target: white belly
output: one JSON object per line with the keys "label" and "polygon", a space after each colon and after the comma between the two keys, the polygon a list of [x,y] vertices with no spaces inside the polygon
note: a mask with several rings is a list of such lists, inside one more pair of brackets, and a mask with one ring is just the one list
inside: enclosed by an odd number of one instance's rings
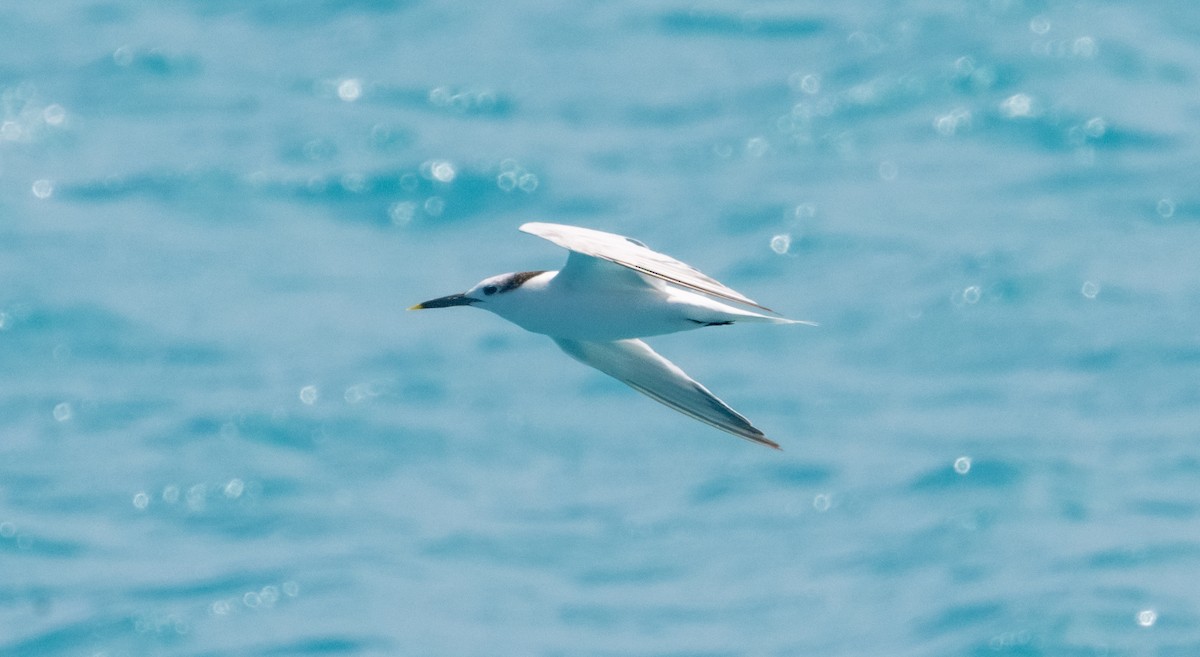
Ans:
{"label": "white belly", "polygon": [[580,286],[568,287],[554,285],[554,271],[530,280],[520,287],[484,301],[478,307],[488,310],[530,331],[558,338],[602,342],[659,335],[695,329],[708,325],[745,321],[788,322],[782,319],[769,317],[727,305],[709,297],[671,286],[631,285]]}
{"label": "white belly", "polygon": [[507,307],[502,316],[529,331],[554,337],[588,341],[608,341],[665,334],[697,328],[704,324],[688,319],[686,306],[669,301],[665,294],[654,294],[647,288],[645,294],[619,290],[600,291],[584,294],[561,294],[550,288],[529,303]]}

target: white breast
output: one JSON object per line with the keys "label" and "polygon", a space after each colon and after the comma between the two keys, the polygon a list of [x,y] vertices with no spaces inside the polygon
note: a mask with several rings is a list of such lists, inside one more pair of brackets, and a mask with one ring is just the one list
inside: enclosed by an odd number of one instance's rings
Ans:
{"label": "white breast", "polygon": [[607,341],[664,334],[700,327],[687,318],[687,308],[670,301],[666,289],[647,286],[607,286],[600,288],[571,288],[554,284],[554,272],[547,272],[527,282],[520,287],[479,305],[529,331],[559,338],[592,341]]}

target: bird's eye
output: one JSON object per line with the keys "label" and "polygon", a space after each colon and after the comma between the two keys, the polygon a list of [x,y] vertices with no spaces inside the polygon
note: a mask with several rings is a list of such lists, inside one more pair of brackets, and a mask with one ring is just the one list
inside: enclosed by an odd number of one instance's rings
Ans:
{"label": "bird's eye", "polygon": [[482,290],[485,295],[491,295],[496,293],[498,289],[495,285],[487,285]]}

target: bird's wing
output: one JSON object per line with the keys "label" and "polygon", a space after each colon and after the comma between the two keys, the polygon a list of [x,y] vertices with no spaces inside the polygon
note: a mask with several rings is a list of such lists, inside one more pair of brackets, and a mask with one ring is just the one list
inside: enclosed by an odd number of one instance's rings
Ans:
{"label": "bird's wing", "polygon": [[619,235],[586,228],[551,223],[534,222],[521,225],[521,231],[544,238],[572,252],[566,267],[559,273],[560,277],[591,277],[595,275],[595,264],[606,261],[651,277],[715,297],[756,307],[770,312],[774,312],[684,263],[647,247],[639,241]]}
{"label": "bird's wing", "polygon": [[555,342],[566,353],[575,359],[617,379],[649,397],[680,412],[741,438],[777,449],[779,445],[767,438],[745,418],[715,396],[701,384],[691,378],[677,366],[651,349],[644,341],[629,339],[610,342],[593,342],[555,338]]}

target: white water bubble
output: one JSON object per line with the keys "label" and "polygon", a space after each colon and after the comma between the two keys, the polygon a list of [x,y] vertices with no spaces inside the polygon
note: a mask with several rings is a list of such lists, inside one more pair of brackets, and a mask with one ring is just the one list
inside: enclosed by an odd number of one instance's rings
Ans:
{"label": "white water bubble", "polygon": [[233,478],[224,486],[224,495],[230,499],[235,499],[241,496],[245,488],[244,482],[238,478]]}
{"label": "white water bubble", "polygon": [[432,88],[428,95],[428,99],[431,104],[439,107],[449,105],[452,99],[453,95],[450,89],[443,86]]}
{"label": "white water bubble", "polygon": [[998,76],[996,72],[992,67],[982,66],[975,69],[970,76],[970,81],[973,87],[980,89],[989,89],[995,85]]}
{"label": "white water bubble", "polygon": [[149,506],[150,498],[148,494],[144,492],[138,492],[133,497],[132,502],[134,507],[139,510],[144,510]]}
{"label": "white water bubble", "polygon": [[768,141],[762,137],[754,137],[747,140],[743,149],[747,155],[754,158],[760,158],[768,152],[770,145]]}
{"label": "white water bubble", "polygon": [[339,182],[342,188],[348,192],[357,194],[366,191],[367,187],[367,179],[363,174],[355,172],[345,173],[340,179]]}
{"label": "white water bubble", "polygon": [[351,404],[357,404],[377,396],[379,393],[371,383],[360,383],[348,387],[344,393],[344,399]]}
{"label": "white water bubble", "polygon": [[204,509],[206,503],[207,489],[204,484],[196,484],[189,488],[186,494],[186,501],[190,510],[195,511],[200,511]]}
{"label": "white water bubble", "polygon": [[810,219],[816,216],[817,212],[817,208],[815,204],[811,203],[803,203],[795,206],[792,211],[793,218],[798,221],[802,221]]}
{"label": "white water bubble", "polygon": [[961,294],[962,301],[968,304],[975,304],[981,299],[981,288],[975,284],[964,289]]}
{"label": "white water bubble", "polygon": [[[410,223],[414,217],[417,209],[416,203],[408,201],[400,201],[392,204],[389,208],[388,213],[391,222],[395,225],[404,225]],[[301,401],[305,400],[304,393],[308,388],[312,388],[312,400],[316,401],[316,388],[311,385],[301,390]],[[311,402],[305,401],[305,403],[313,403]]]}
{"label": "white water bubble", "polygon": [[796,72],[789,76],[788,83],[794,89],[809,95],[814,95],[819,93],[821,85],[821,77],[817,74]]}
{"label": "white water bubble", "polygon": [[214,615],[222,616],[230,614],[231,606],[227,600],[219,600],[214,602],[210,606],[210,612]]}
{"label": "white water bubble", "polygon": [[956,473],[963,475],[967,474],[970,470],[972,465],[971,457],[963,456],[958,458],[954,462],[953,467]]}
{"label": "white water bubble", "polygon": [[[313,139],[306,142],[302,148],[305,157],[313,161],[319,161],[328,159],[334,155],[336,151],[336,147],[331,142],[320,139]],[[320,191],[325,182],[320,177],[314,176],[308,180],[307,186],[314,191]],[[317,187],[318,183],[322,187]]]}
{"label": "white water bubble", "polygon": [[1107,123],[1102,117],[1093,117],[1084,123],[1083,127],[1083,131],[1086,136],[1090,138],[1100,138],[1107,132]]}
{"label": "white water bubble", "polygon": [[279,588],[273,585],[267,585],[260,590],[258,595],[263,606],[268,607],[273,607],[280,597],[280,592]]}
{"label": "white water bubble", "polygon": [[1136,620],[1139,626],[1144,627],[1151,627],[1157,622],[1158,616],[1157,612],[1152,609],[1145,609],[1138,612],[1136,616]]}
{"label": "white water bubble", "polygon": [[410,173],[405,173],[399,177],[399,185],[402,190],[408,192],[415,192],[420,186],[420,178],[416,174]]}
{"label": "white water bubble", "polygon": [[1083,36],[1075,39],[1072,45],[1071,51],[1074,56],[1087,59],[1094,58],[1097,54],[1098,50],[1095,39],[1089,36]]}
{"label": "white water bubble", "polygon": [[475,93],[474,100],[474,105],[478,110],[485,111],[492,111],[496,106],[498,101],[496,92],[489,90],[480,90]]}
{"label": "white water bubble", "polygon": [[969,128],[971,124],[972,116],[971,112],[964,108],[956,108],[947,113],[934,118],[933,125],[935,130],[940,134],[946,136],[954,136],[960,129]]}
{"label": "white water bubble", "polygon": [[814,496],[812,504],[814,509],[818,512],[823,513],[829,510],[832,505],[831,495],[822,493]]}
{"label": "white water bubble", "polygon": [[446,183],[452,182],[457,177],[457,171],[455,167],[451,162],[445,161],[433,161],[430,166],[430,176],[435,180]]}
{"label": "white water bubble", "polygon": [[165,503],[174,504],[178,502],[180,497],[180,488],[175,485],[165,486],[161,494],[161,498]]}
{"label": "white water bubble", "polygon": [[1101,288],[1098,283],[1091,281],[1085,281],[1081,287],[1081,294],[1088,299],[1095,299],[1099,293]]}
{"label": "white water bubble", "polygon": [[1032,639],[1032,634],[1026,630],[1006,632],[990,638],[988,644],[992,651],[1006,653],[1011,653],[1016,652],[1021,653],[1028,652],[1023,650],[1014,651],[1013,648],[1029,645]]}
{"label": "white water bubble", "polygon": [[361,97],[363,90],[362,80],[355,78],[348,78],[339,82],[337,89],[337,94],[340,99],[347,102],[352,102],[357,100]]}
{"label": "white water bubble", "polygon": [[53,126],[61,126],[65,122],[66,116],[66,112],[62,105],[56,104],[51,104],[43,109],[42,114],[43,121],[48,125]]}
{"label": "white water bubble", "polygon": [[1031,19],[1029,26],[1030,31],[1039,35],[1044,35],[1050,31],[1052,25],[1049,19],[1042,14]]}
{"label": "white water bubble", "polygon": [[115,64],[123,67],[132,64],[134,57],[134,50],[129,46],[122,46],[113,51],[112,58]]}
{"label": "white water bubble", "polygon": [[45,179],[40,179],[32,182],[31,190],[34,196],[39,199],[45,199],[49,198],[53,195],[54,189],[53,183],[49,180]]}
{"label": "white water bubble", "polygon": [[853,31],[846,39],[849,44],[858,46],[864,51],[871,54],[878,54],[884,51],[886,46],[882,39],[874,34],[861,31]]}
{"label": "white water bubble", "polygon": [[884,89],[880,81],[877,80],[869,82],[862,83],[852,87],[845,92],[845,97],[855,105],[868,106],[877,104]]}
{"label": "white water bubble", "polygon": [[[308,385],[300,389],[299,394],[299,398],[301,402],[307,405],[312,405],[319,399],[319,392],[317,387],[313,385]],[[411,213],[408,217],[411,218]]]}
{"label": "white water bubble", "polygon": [[532,173],[524,173],[517,179],[517,185],[520,190],[526,193],[531,193],[537,189],[539,182],[538,177]]}
{"label": "white water bubble", "polygon": [[296,597],[299,595],[300,589],[299,583],[295,581],[290,580],[282,583],[281,588],[282,592],[289,597]]}
{"label": "white water bubble", "polygon": [[56,421],[63,422],[69,421],[73,416],[73,410],[71,406],[68,402],[61,402],[54,407],[53,412],[53,416]]}
{"label": "white water bubble", "polygon": [[8,141],[18,141],[23,137],[24,131],[19,123],[10,120],[0,123],[0,139]]}
{"label": "white water bubble", "polygon": [[1175,212],[1176,208],[1175,204],[1170,198],[1164,198],[1159,200],[1156,206],[1156,212],[1163,218],[1171,218]]}
{"label": "white water bubble", "polygon": [[431,217],[438,217],[444,212],[445,206],[445,202],[440,196],[432,196],[427,198],[423,205],[424,212]]}
{"label": "white water bubble", "polygon": [[1001,112],[1008,118],[1025,118],[1033,116],[1034,112],[1034,101],[1032,97],[1023,93],[1017,93],[1006,98],[1000,105]]}
{"label": "white water bubble", "polygon": [[770,249],[777,254],[783,255],[789,251],[792,243],[792,237],[788,234],[777,234],[770,239]]}

